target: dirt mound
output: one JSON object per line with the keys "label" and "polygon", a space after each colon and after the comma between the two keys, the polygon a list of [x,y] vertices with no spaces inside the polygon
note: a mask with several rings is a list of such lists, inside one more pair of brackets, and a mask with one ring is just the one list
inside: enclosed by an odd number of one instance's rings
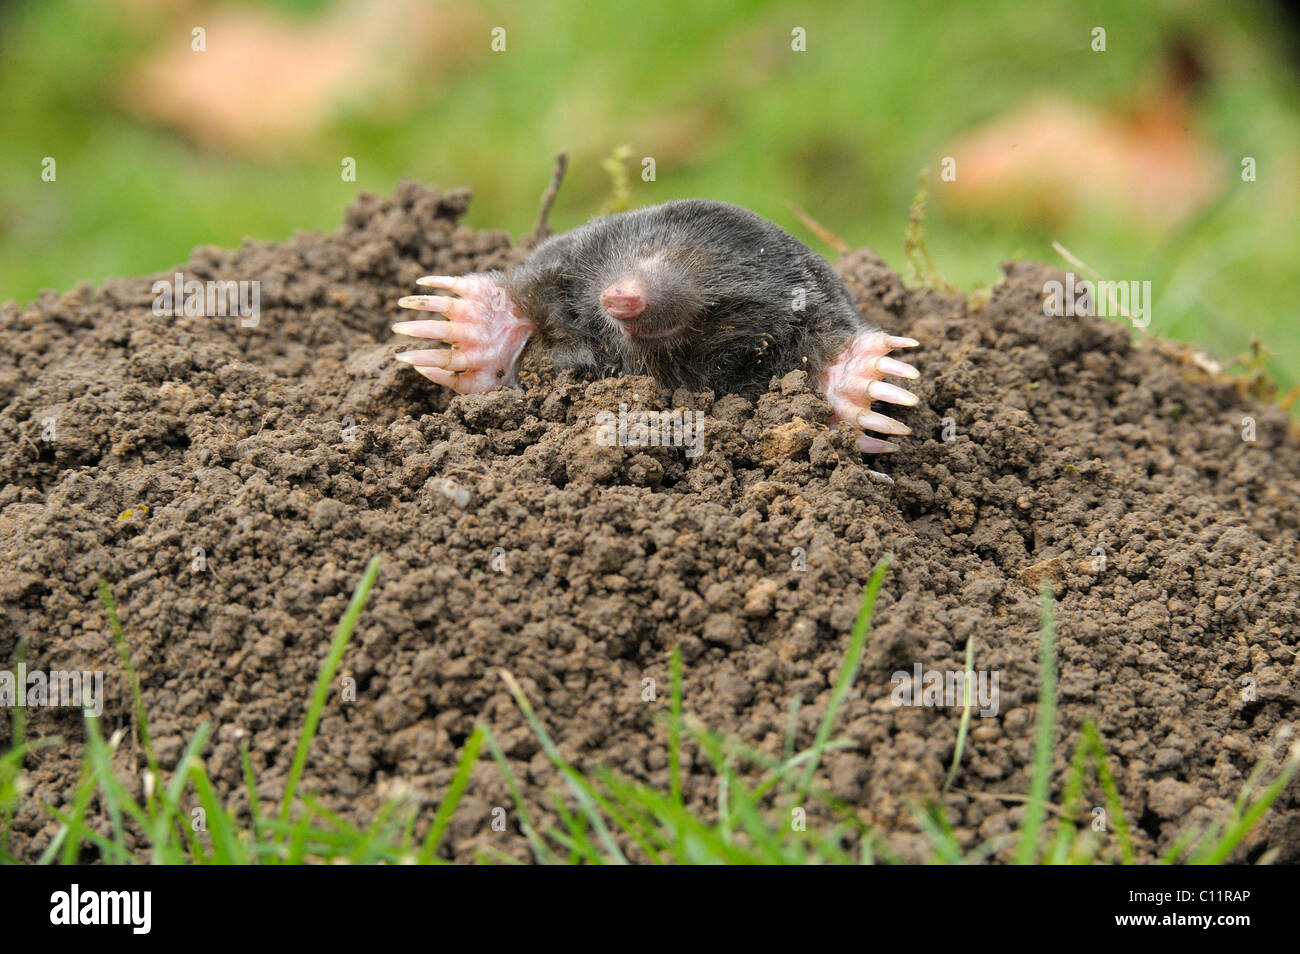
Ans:
{"label": "dirt mound", "polygon": [[[776,381],[760,400],[659,390],[645,377],[578,381],[529,356],[522,390],[453,398],[389,358],[401,347],[387,330],[417,276],[501,267],[524,255],[505,235],[457,226],[470,196],[405,183],[391,200],[362,195],[336,234],[194,251],[185,279],[260,281],[261,319],[155,316],[153,275],[0,307],[0,656],[9,667],[20,636],[30,639],[28,668],[105,670],[107,729],[130,724],[131,701],[95,589],[99,575],[112,583],[141,676],[161,762],[169,769],[200,722],[213,722],[208,763],[222,793],[241,799],[238,739],[249,739],[264,798],[280,795],[313,682],[335,624],[369,557],[381,555],[383,569],[344,665],[356,701],[331,696],[305,777],[325,805],[366,820],[398,781],[435,802],[475,721],[490,724],[543,818],[555,776],[495,670],[510,668],[568,756],[667,786],[663,693],[643,702],[643,679],[667,686],[670,648],[684,648],[686,708],[710,726],[779,752],[791,697],[801,695],[799,744],[809,744],[828,699],[866,576],[881,554],[894,553],[866,657],[836,733],[857,743],[823,761],[822,783],[890,833],[904,858],[921,856],[908,804],[937,794],[954,750],[959,709],[891,704],[895,671],[962,669],[966,639],[975,636],[976,668],[1000,673],[999,713],[976,720],[957,788],[942,799],[966,845],[1013,829],[1022,808],[990,794],[1026,793],[1038,685],[1039,579],[1058,579],[1061,671],[1056,784],[1084,719],[1096,715],[1145,861],[1193,823],[1224,814],[1258,757],[1278,742],[1297,713],[1300,446],[1284,413],[1247,400],[1229,383],[1156,348],[1136,348],[1121,324],[1043,316],[1044,267],[1015,264],[978,313],[962,300],[908,289],[871,252],[854,252],[837,264],[869,319],[918,340],[921,406],[903,415],[915,432],[883,467],[896,483],[875,482],[845,432],[824,429],[827,408],[799,371]],[[27,760],[33,795],[15,820],[12,851],[31,859],[48,844],[56,825],[36,804],[71,805],[84,733],[76,710],[29,710],[31,733],[65,739]],[[484,845],[526,858],[523,836],[490,830],[491,807],[511,804],[495,766],[482,762],[449,834],[450,857],[469,861]],[[702,448],[603,446],[597,416],[620,407],[702,412]],[[1300,860],[1300,796],[1292,789],[1235,857]],[[716,780],[700,771],[686,778],[686,798],[707,813]],[[137,780],[143,759],[128,741],[117,758]]]}

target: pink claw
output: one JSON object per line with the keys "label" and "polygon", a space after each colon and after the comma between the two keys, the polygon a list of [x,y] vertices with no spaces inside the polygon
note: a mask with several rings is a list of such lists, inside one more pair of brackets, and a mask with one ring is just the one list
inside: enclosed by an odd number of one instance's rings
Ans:
{"label": "pink claw", "polygon": [[826,368],[821,379],[822,389],[833,410],[831,425],[845,420],[862,432],[856,443],[864,453],[890,453],[898,450],[900,445],[864,433],[870,431],[889,436],[906,436],[911,429],[902,422],[870,409],[872,399],[902,406],[915,406],[919,399],[911,392],[882,380],[887,375],[913,379],[919,378],[919,371],[911,365],[887,356],[893,349],[914,347],[920,344],[915,339],[890,336],[878,331],[869,331],[851,340],[839,357]]}
{"label": "pink claw", "polygon": [[500,385],[516,385],[519,356],[536,326],[519,314],[506,289],[496,277],[484,273],[457,277],[430,276],[417,280],[417,284],[452,292],[458,297],[435,295],[406,296],[398,300],[399,307],[438,313],[451,320],[416,320],[396,323],[391,327],[395,333],[445,342],[451,347],[409,351],[396,355],[397,359],[412,365],[427,378],[462,393],[479,393]]}

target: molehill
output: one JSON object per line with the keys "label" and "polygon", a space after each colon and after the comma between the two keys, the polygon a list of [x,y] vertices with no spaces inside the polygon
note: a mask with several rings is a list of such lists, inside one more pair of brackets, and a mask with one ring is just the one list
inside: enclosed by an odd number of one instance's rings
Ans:
{"label": "molehill", "polygon": [[[11,668],[20,637],[29,640],[27,668],[104,670],[106,730],[131,725],[131,698],[95,587],[102,576],[117,596],[163,767],[170,769],[200,722],[213,724],[206,757],[221,794],[242,800],[238,745],[247,740],[265,799],[281,793],[317,669],[352,589],[372,555],[384,563],[340,675],[355,681],[355,702],[333,692],[304,779],[324,805],[364,822],[397,787],[434,805],[475,722],[491,726],[543,823],[557,778],[497,672],[513,672],[568,758],[667,786],[666,693],[670,649],[685,654],[685,709],[710,727],[779,753],[791,698],[800,695],[799,745],[809,745],[827,703],[867,575],[882,554],[893,554],[864,662],[835,734],[854,743],[825,757],[819,782],[885,832],[904,859],[927,855],[907,806],[940,797],[964,845],[1013,831],[1023,810],[1038,694],[1039,585],[1054,580],[1060,633],[1056,795],[1083,720],[1097,718],[1142,859],[1150,862],[1189,826],[1224,815],[1258,758],[1281,747],[1297,711],[1300,443],[1288,417],[1172,347],[1136,344],[1127,326],[1098,319],[1044,317],[1041,291],[1055,270],[1015,263],[977,311],[965,299],[909,288],[871,251],[850,252],[836,264],[869,321],[918,340],[920,407],[901,413],[914,430],[897,455],[864,461],[799,371],[775,380],[760,399],[657,389],[648,378],[581,381],[526,360],[522,390],[453,397],[394,361],[396,302],[421,275],[501,268],[526,254],[503,233],[459,226],[470,194],[401,183],[392,199],[362,194],[337,233],[197,250],[181,269],[187,279],[260,281],[260,319],[156,316],[152,286],[176,269],[0,307],[0,666]],[[32,792],[15,819],[11,851],[34,859],[57,829],[38,801],[68,809],[77,783],[84,730],[77,710],[30,709],[29,734],[63,738],[26,761]],[[976,669],[999,673],[998,714],[976,719],[953,793],[940,794],[957,735],[959,709],[891,703],[895,671],[960,670],[973,635]],[[521,834],[491,830],[491,809],[511,803],[496,767],[481,762],[444,844],[447,857],[471,861],[484,846],[528,858]],[[699,412],[700,449],[603,445],[597,418],[620,408]],[[1292,787],[1233,858],[1300,861],[1300,794]],[[685,798],[706,816],[716,799],[716,781],[688,749]],[[128,735],[116,759],[138,788],[143,757]],[[868,464],[892,474],[892,486],[871,479]]]}

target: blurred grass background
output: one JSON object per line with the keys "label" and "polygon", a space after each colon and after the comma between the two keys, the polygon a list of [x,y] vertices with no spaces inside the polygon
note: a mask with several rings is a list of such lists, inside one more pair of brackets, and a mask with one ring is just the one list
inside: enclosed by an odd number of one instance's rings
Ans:
{"label": "blurred grass background", "polygon": [[[940,272],[962,288],[997,281],[1002,260],[1029,257],[1065,266],[1050,244],[1056,239],[1107,278],[1153,281],[1152,333],[1195,343],[1228,360],[1258,339],[1269,353],[1266,369],[1287,390],[1300,381],[1300,322],[1295,301],[1300,269],[1300,89],[1296,77],[1296,21],[1268,3],[1086,1],[1072,4],[897,2],[846,4],[829,0],[615,3],[289,0],[0,0],[0,299],[31,300],[41,289],[167,269],[200,244],[284,238],[297,229],[333,229],[358,189],[387,193],[402,176],[475,190],[470,225],[528,232],[557,150],[568,149],[572,164],[551,221],[560,230],[591,218],[611,190],[602,162],[622,143],[632,146],[631,197],[634,205],[698,195],[747,205],[828,253],[786,208],[794,201],[851,244],[871,246],[903,272],[903,236],[920,169],[930,169],[929,249]],[[977,209],[952,199],[938,172],[952,142],[1045,93],[1102,116],[1125,116],[1158,84],[1173,39],[1194,48],[1206,75],[1185,117],[1171,123],[1206,142],[1222,174],[1212,194],[1180,221],[1153,221],[1133,215],[1122,202],[992,201]],[[272,37],[233,59],[235,35]],[[1244,156],[1257,160],[1257,182],[1240,181]],[[656,158],[656,181],[641,181],[642,156]],[[1096,25],[1108,31],[1104,54],[1089,48]],[[194,27],[206,29],[206,52],[190,50]],[[57,181],[41,181],[43,158],[57,161]],[[343,157],[356,158],[356,182],[340,177]],[[790,49],[794,27],[806,30],[806,52]],[[493,27],[505,28],[505,51],[491,50]],[[1066,139],[1058,145],[1065,156],[1089,144]]]}

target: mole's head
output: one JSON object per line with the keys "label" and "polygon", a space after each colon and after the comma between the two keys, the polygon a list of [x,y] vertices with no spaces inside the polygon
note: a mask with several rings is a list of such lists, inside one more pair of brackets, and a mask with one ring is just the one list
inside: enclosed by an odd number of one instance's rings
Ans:
{"label": "mole's head", "polygon": [[596,283],[599,309],[606,324],[627,346],[650,348],[669,343],[686,335],[703,312],[706,303],[701,289],[686,267],[663,256],[639,258],[625,267],[616,268]]}

